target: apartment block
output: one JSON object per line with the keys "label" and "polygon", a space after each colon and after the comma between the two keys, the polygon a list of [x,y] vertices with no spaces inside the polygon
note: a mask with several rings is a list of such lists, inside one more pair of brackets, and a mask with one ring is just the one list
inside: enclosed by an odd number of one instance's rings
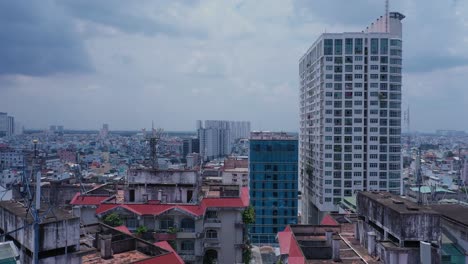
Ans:
{"label": "apartment block", "polygon": [[301,206],[302,222],[317,224],[326,212],[338,211],[338,206],[343,198],[353,196],[357,191],[368,190],[379,190],[400,193],[401,187],[401,104],[402,69],[402,20],[405,16],[397,12],[392,12],[387,16],[381,17],[361,32],[339,33],[323,33],[299,60],[300,92],[300,107],[299,166],[300,189],[302,196]]}

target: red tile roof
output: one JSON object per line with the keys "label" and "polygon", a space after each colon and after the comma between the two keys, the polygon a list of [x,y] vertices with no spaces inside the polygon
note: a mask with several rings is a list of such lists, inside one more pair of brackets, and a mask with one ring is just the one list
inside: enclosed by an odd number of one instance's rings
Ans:
{"label": "red tile roof", "polygon": [[183,259],[179,256],[167,241],[160,241],[153,244],[168,251],[174,253],[179,262],[166,262],[169,263],[184,263]]}
{"label": "red tile roof", "polygon": [[132,234],[129,230],[125,225],[120,225],[122,226],[113,227],[116,229],[122,232],[127,234],[132,235]]}
{"label": "red tile roof", "polygon": [[75,195],[71,201],[70,204],[73,205],[99,205],[105,201],[113,197],[112,196],[108,196],[88,195],[81,195],[79,192],[75,194]]}
{"label": "red tile roof", "polygon": [[204,214],[207,208],[212,208],[216,207],[225,208],[230,208],[247,207],[249,204],[249,193],[247,187],[243,187],[241,190],[241,194],[240,197],[234,198],[203,198],[199,205],[195,205],[161,204],[101,204],[96,210],[96,214],[101,214],[118,207],[125,209],[139,215],[159,215],[167,211],[172,210],[180,210],[195,216],[200,216]]}
{"label": "red tile roof", "polygon": [[132,263],[143,264],[162,264],[160,263],[169,264],[184,264],[185,262],[174,252],[169,252],[169,253],[162,255],[157,256],[149,259],[138,261]]}
{"label": "red tile roof", "polygon": [[321,225],[339,225],[338,223],[331,215],[327,214],[322,220],[320,224]]}
{"label": "red tile roof", "polygon": [[283,255],[288,255],[288,263],[293,264],[304,264],[306,263],[305,258],[300,247],[299,246],[295,237],[292,231],[289,226],[286,226],[285,230],[281,232],[278,232],[278,239],[280,247],[280,254]]}

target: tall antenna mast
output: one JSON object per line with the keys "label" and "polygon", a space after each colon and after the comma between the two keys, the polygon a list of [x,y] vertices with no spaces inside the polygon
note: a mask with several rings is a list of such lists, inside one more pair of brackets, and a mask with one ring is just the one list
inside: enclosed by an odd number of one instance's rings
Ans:
{"label": "tall antenna mast", "polygon": [[386,33],[389,33],[389,0],[386,0],[385,5],[385,27]]}
{"label": "tall antenna mast", "polygon": [[422,184],[421,165],[421,152],[419,146],[417,150],[416,161],[416,172],[418,189],[418,205],[422,205],[422,197],[421,190]]}

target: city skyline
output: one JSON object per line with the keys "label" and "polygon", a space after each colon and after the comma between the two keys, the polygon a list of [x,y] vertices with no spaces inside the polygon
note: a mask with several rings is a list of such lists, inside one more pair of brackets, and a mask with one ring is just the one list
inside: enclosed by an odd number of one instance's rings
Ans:
{"label": "city skyline", "polygon": [[[43,1],[25,5],[15,2],[0,2],[1,20],[9,26],[0,30],[0,37],[5,40],[0,51],[0,56],[7,58],[0,62],[0,111],[7,112],[23,123],[26,128],[47,128],[51,124],[62,124],[68,129],[98,129],[105,122],[114,130],[140,129],[148,126],[152,119],[158,127],[176,131],[192,131],[195,119],[251,120],[253,130],[274,130],[298,131],[299,123],[297,102],[298,98],[297,59],[322,32],[343,32],[358,31],[384,11],[384,1],[354,1],[350,4],[339,1],[294,1],[268,2],[268,10],[262,2],[239,2],[233,3],[202,1],[188,4],[179,2],[121,2],[112,5],[108,2]],[[403,109],[411,102],[411,130],[434,131],[441,128],[468,130],[468,126],[456,121],[458,114],[468,111],[467,92],[463,88],[464,76],[468,71],[468,55],[466,49],[466,22],[468,3],[460,1],[423,1],[394,1],[390,2],[390,11],[398,11],[408,16],[405,20]]]}

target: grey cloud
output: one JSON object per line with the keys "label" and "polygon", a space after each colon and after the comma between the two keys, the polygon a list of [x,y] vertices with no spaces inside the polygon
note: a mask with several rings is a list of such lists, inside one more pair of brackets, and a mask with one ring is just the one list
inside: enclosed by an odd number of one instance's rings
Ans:
{"label": "grey cloud", "polygon": [[[71,14],[77,18],[116,28],[127,33],[139,33],[149,35],[163,34],[172,36],[190,33],[184,32],[176,26],[161,19],[157,19],[160,12],[166,9],[170,1],[139,1],[109,0],[96,1],[94,0],[82,0],[78,1],[72,0],[65,0],[58,3],[62,6]],[[188,1],[190,5],[195,2]],[[155,17],[150,17],[152,13]]]}
{"label": "grey cloud", "polygon": [[70,18],[64,15],[63,11],[55,6],[53,2],[47,0],[45,1],[0,1],[0,75],[17,74],[35,76],[42,76],[56,73],[71,72],[85,72],[93,70],[82,43],[75,33],[74,27]]}
{"label": "grey cloud", "polygon": [[404,68],[405,72],[413,73],[426,72],[430,72],[435,70],[451,68],[457,67],[464,66],[468,65],[468,58],[462,57],[457,57],[449,55],[430,55],[426,56],[413,57],[408,59],[404,61]]}

